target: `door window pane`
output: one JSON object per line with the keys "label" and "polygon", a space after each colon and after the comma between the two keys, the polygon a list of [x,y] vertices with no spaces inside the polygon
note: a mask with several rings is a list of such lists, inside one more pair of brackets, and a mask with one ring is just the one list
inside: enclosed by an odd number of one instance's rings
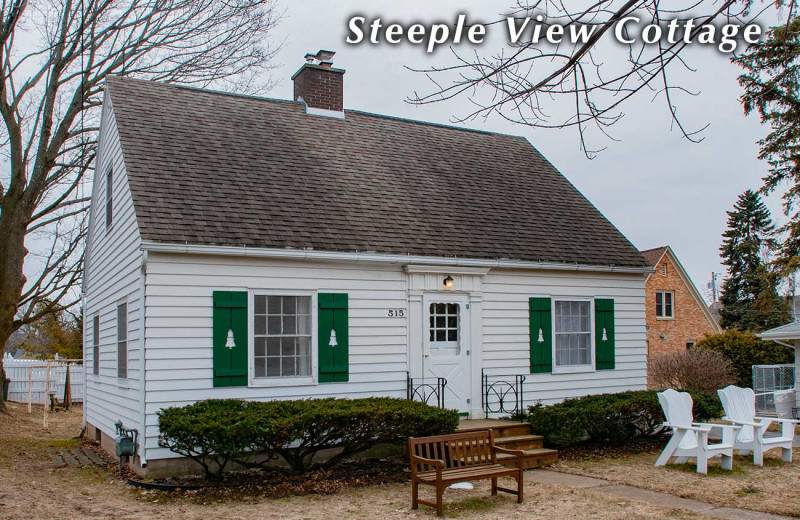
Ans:
{"label": "door window pane", "polygon": [[456,303],[434,303],[430,305],[429,335],[431,355],[437,356],[460,355],[460,344],[459,340],[460,328],[460,305]]}

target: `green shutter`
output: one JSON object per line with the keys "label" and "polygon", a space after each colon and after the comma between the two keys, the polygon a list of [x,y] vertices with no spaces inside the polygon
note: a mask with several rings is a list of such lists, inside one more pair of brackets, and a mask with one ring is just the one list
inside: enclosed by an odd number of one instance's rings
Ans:
{"label": "green shutter", "polygon": [[595,336],[596,370],[613,370],[615,367],[615,341],[614,318],[614,299],[595,299]]}
{"label": "green shutter", "polygon": [[553,344],[551,298],[529,298],[529,305],[530,329],[530,373],[548,373],[552,372],[552,348]]}
{"label": "green shutter", "polygon": [[[213,369],[214,373],[213,382],[213,387],[247,386],[248,365],[247,360],[248,345],[247,314],[248,292],[214,291],[213,296]],[[229,331],[233,331],[234,348],[226,347]]]}
{"label": "green shutter", "polygon": [[[348,293],[319,293],[318,298],[318,345],[319,383],[336,382],[345,382],[349,380],[349,342],[348,319]],[[331,347],[332,331],[335,331],[336,345]]]}

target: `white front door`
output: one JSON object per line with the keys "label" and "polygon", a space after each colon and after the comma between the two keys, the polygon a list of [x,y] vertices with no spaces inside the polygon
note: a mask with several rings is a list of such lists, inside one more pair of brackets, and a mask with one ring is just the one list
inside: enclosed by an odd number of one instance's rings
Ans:
{"label": "white front door", "polygon": [[423,297],[424,326],[423,335],[424,340],[423,359],[424,378],[431,380],[441,377],[446,379],[444,402],[445,408],[456,409],[461,413],[469,412],[470,380],[470,356],[468,295],[455,294],[430,294]]}

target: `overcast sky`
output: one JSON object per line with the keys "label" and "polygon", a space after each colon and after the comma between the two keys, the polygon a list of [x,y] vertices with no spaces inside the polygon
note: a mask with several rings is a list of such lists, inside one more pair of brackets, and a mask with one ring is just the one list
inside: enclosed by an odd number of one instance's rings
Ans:
{"label": "overcast sky", "polygon": [[[596,142],[608,148],[591,161],[581,152],[575,130],[545,130],[516,125],[497,119],[472,121],[465,126],[525,136],[538,149],[640,250],[670,244],[703,295],[712,272],[725,272],[718,255],[727,212],[743,190],[760,187],[766,165],[758,161],[756,141],[766,133],[756,117],[745,118],[738,100],[741,90],[736,80],[739,69],[729,62],[729,57],[707,48],[691,51],[690,60],[697,70],[673,76],[699,96],[683,96],[678,99],[678,110],[689,128],[696,129],[709,124],[702,143],[693,144],[672,128],[663,99],[654,100],[646,93],[624,107],[625,118],[611,129],[618,142]],[[394,21],[431,23],[453,21],[458,13],[468,13],[471,20],[489,22],[508,7],[509,1],[423,1],[383,2],[350,0],[335,2],[306,0],[281,4],[287,11],[276,33],[285,43],[277,58],[273,78],[277,82],[269,97],[292,98],[291,76],[303,62],[303,54],[321,49],[335,50],[334,66],[345,69],[345,109],[349,108],[439,123],[449,123],[454,115],[464,115],[470,108],[467,98],[419,107],[404,101],[416,91],[430,91],[428,80],[421,74],[406,70],[403,66],[420,67],[450,63],[446,48],[429,56],[422,48],[405,45],[345,44],[348,20],[355,15]],[[767,201],[776,218],[781,219],[779,198],[774,196]],[[485,52],[495,50],[497,43],[487,43],[479,49]]]}

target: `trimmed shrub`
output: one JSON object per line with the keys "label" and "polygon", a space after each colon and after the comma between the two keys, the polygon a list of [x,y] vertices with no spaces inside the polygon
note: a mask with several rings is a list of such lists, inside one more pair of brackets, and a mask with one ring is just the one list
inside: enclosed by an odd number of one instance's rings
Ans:
{"label": "trimmed shrub", "polygon": [[658,355],[648,360],[648,382],[651,388],[664,389],[668,388],[679,389],[687,389],[712,392],[736,382],[731,361],[725,355],[712,350],[701,348]]}
{"label": "trimmed shrub", "polygon": [[[331,399],[249,402],[238,400],[209,400],[178,408],[169,408],[159,412],[160,445],[197,461],[208,476],[220,476],[230,460],[246,466],[260,466],[279,455],[295,470],[304,471],[314,467],[330,467],[343,459],[382,443],[400,443],[412,436],[416,437],[451,433],[458,428],[459,415],[455,410],[443,410],[418,402],[391,398]],[[319,460],[319,452],[336,449],[325,461]]]}
{"label": "trimmed shrub", "polygon": [[[549,406],[538,404],[529,408],[527,420],[532,426],[533,433],[543,436],[545,444],[550,447],[561,449],[581,443],[588,443],[621,445],[635,438],[659,435],[662,429],[661,425],[665,419],[655,391],[630,391],[621,393],[594,395],[566,400],[560,403]],[[694,400],[694,420],[703,421],[719,417],[723,414],[721,405],[716,394],[709,392],[690,392]]]}
{"label": "trimmed shrub", "polygon": [[715,351],[724,355],[732,362],[738,386],[752,388],[752,366],[763,364],[790,364],[794,362],[794,352],[792,348],[780,345],[771,341],[762,341],[751,332],[746,332],[730,329],[721,334],[707,336],[696,345],[697,348],[703,348]]}
{"label": "trimmed shrub", "polygon": [[206,475],[212,477],[217,477],[222,474],[230,461],[242,458],[246,453],[258,451],[257,439],[265,427],[252,412],[252,404],[241,400],[223,400],[215,399],[198,402],[188,406],[167,408],[158,412],[160,434],[159,445],[181,455],[187,456],[201,465]]}

